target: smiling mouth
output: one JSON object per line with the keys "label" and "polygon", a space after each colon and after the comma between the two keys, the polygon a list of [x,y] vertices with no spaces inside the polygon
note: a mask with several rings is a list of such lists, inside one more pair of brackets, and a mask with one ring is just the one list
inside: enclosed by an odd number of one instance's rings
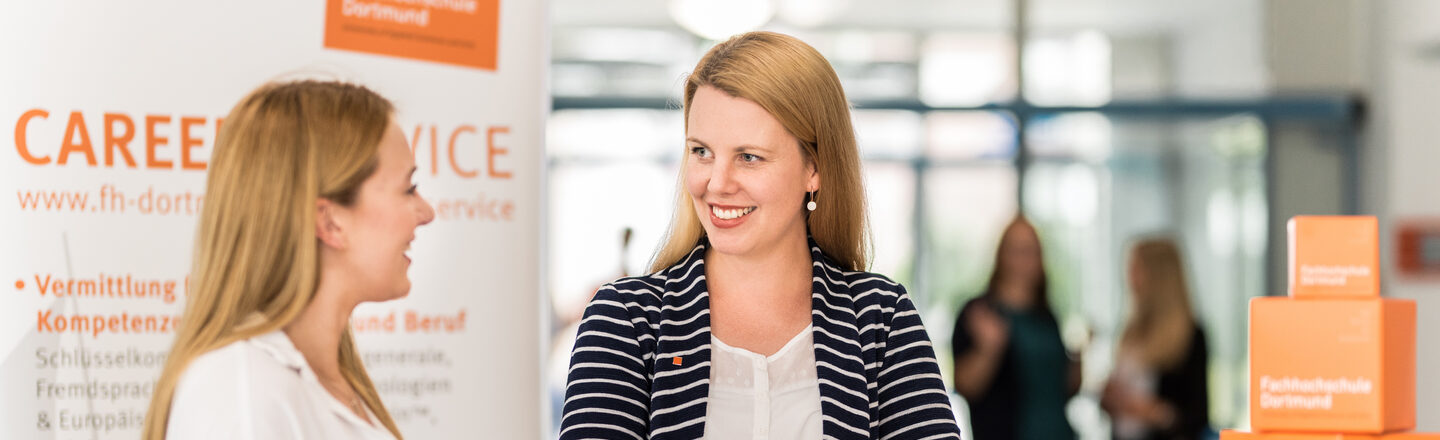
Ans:
{"label": "smiling mouth", "polygon": [[711,205],[712,215],[720,219],[731,220],[742,217],[754,211],[756,207],[737,208],[725,209]]}

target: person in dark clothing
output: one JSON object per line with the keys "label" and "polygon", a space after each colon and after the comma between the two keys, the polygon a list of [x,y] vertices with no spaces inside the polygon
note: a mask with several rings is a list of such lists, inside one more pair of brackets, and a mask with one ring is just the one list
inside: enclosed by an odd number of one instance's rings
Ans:
{"label": "person in dark clothing", "polygon": [[969,404],[973,438],[991,440],[1026,439],[1070,439],[1076,436],[1066,417],[1065,406],[1080,387],[1080,361],[1067,352],[1061,340],[1058,322],[1050,308],[1039,240],[1035,229],[1022,217],[1017,217],[1004,231],[997,252],[995,266],[987,290],[961,308],[952,336],[952,348],[955,358],[954,381],[956,390]]}
{"label": "person in dark clothing", "polygon": [[1132,301],[1131,314],[1122,334],[1117,350],[1116,365],[1102,395],[1101,406],[1112,418],[1112,437],[1119,440],[1199,439],[1208,429],[1207,347],[1204,333],[1193,314],[1178,246],[1169,239],[1148,239],[1136,244],[1131,253],[1128,273]]}

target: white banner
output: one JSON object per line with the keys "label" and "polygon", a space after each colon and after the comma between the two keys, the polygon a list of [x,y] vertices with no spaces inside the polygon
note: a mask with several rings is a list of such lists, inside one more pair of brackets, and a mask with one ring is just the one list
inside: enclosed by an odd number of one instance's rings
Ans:
{"label": "white banner", "polygon": [[344,79],[363,84],[391,99],[415,151],[420,191],[436,208],[437,220],[419,229],[411,252],[413,289],[407,299],[357,308],[354,323],[371,374],[403,433],[409,438],[539,438],[541,430],[539,287],[542,133],[546,103],[546,2],[483,0],[367,0],[210,2],[181,0],[66,0],[0,3],[0,313],[0,438],[135,438],[186,297],[197,215],[204,200],[204,174],[222,118],[243,95],[265,82],[299,76]]}

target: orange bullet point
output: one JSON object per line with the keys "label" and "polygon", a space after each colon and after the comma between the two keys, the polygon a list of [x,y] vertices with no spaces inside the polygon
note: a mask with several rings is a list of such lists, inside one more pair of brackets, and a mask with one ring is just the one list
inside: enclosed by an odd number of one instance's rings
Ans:
{"label": "orange bullet point", "polygon": [[672,359],[672,363],[677,366],[682,365],[682,357],[677,356]]}
{"label": "orange bullet point", "polygon": [[18,280],[15,282],[15,286],[17,290],[23,290],[25,285],[23,281],[24,280]]}

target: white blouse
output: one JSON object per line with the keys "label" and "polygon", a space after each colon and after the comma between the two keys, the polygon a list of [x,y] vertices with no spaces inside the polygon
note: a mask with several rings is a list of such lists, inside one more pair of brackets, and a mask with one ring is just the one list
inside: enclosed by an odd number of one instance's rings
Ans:
{"label": "white blouse", "polygon": [[712,347],[709,394],[704,439],[821,439],[822,420],[819,384],[815,362],[812,326],[808,326],[774,354],[767,357],[747,350],[730,346],[711,334]]}
{"label": "white blouse", "polygon": [[[1134,351],[1122,349],[1122,353],[1119,357],[1112,375],[1117,381],[1116,385],[1119,393],[1127,394],[1126,398],[1153,398],[1156,392],[1158,378],[1153,370],[1147,367]],[[1113,437],[1120,440],[1145,439],[1151,436],[1148,425],[1145,421],[1124,413],[1119,413],[1112,417]]]}
{"label": "white blouse", "polygon": [[235,342],[200,356],[193,360],[182,375],[176,388],[167,425],[167,439],[350,439],[391,440],[395,438],[372,413],[367,414],[374,424],[360,418],[326,390],[285,333],[278,331]]}

